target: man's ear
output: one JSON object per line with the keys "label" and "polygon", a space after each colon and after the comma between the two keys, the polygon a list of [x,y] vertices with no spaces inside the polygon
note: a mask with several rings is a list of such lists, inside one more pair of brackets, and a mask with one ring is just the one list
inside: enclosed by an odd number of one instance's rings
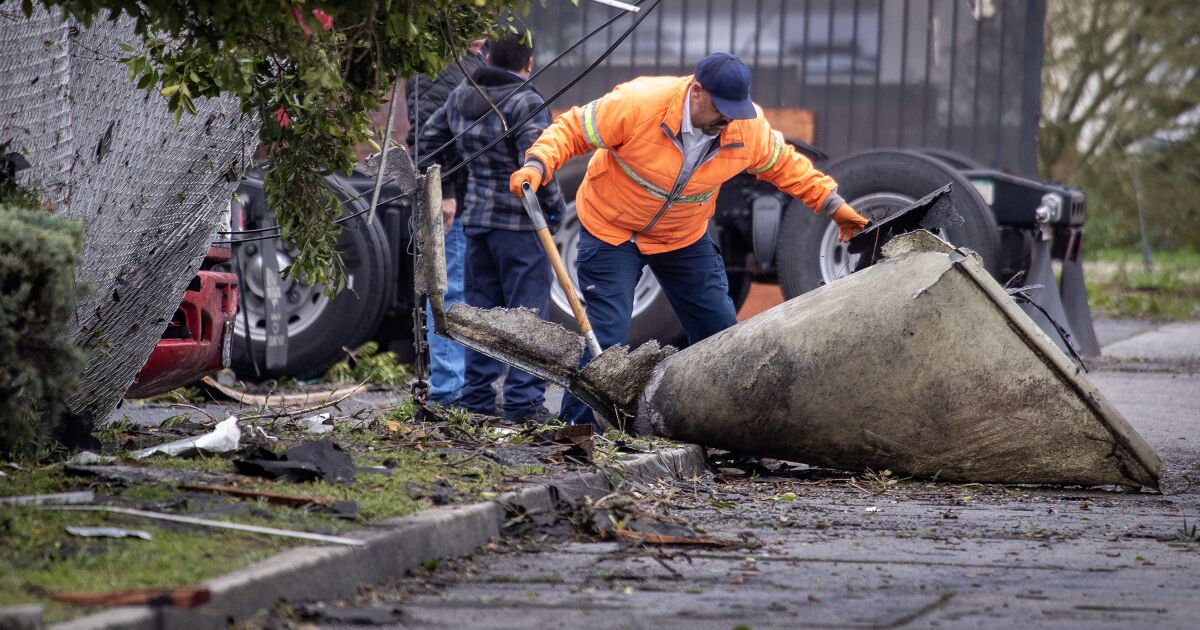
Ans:
{"label": "man's ear", "polygon": [[533,65],[534,63],[534,59],[532,55],[531,55],[524,69],[525,72],[532,72]]}

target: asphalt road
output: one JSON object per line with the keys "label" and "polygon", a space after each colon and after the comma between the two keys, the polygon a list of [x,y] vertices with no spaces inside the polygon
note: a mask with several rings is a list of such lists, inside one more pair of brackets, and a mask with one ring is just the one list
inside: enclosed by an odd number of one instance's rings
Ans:
{"label": "asphalt road", "polygon": [[[1190,528],[1200,517],[1200,321],[1164,325],[1103,321],[1096,326],[1107,356],[1092,367],[1091,380],[1160,454],[1167,466],[1163,495],[1097,490],[965,485],[859,479],[828,471],[807,470],[743,477],[734,469],[696,479],[630,489],[631,512],[651,511],[661,519],[686,523],[713,540],[737,544],[726,548],[629,546],[571,533],[566,519],[543,515],[539,526],[517,532],[470,559],[444,562],[435,570],[367,590],[354,602],[327,602],[399,610],[400,627],[514,628],[538,627],[641,628],[828,627],[832,628],[963,627],[1196,627],[1200,614],[1200,548]],[[344,627],[339,621],[316,622],[322,628]]]}

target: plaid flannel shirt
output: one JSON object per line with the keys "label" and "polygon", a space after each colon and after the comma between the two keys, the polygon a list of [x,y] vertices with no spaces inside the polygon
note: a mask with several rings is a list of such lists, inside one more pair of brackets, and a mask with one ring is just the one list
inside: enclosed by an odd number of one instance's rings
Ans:
{"label": "plaid flannel shirt", "polygon": [[[465,208],[459,208],[459,216],[465,228],[480,228],[522,231],[534,231],[533,223],[526,214],[520,199],[509,191],[509,177],[524,164],[524,155],[552,120],[549,111],[543,110],[502,141],[480,155],[467,165],[468,177]],[[447,101],[425,124],[421,134],[421,155],[427,155],[464,130],[480,116],[485,117],[482,122],[435,158],[446,169],[456,165],[504,133],[502,123],[475,88],[464,81],[451,94]],[[486,66],[473,75],[493,103],[497,103],[524,80],[519,76],[497,67]],[[544,103],[543,97],[530,85],[499,107],[511,128]],[[566,209],[558,182],[551,180],[538,189],[538,197],[547,222],[556,227]]]}

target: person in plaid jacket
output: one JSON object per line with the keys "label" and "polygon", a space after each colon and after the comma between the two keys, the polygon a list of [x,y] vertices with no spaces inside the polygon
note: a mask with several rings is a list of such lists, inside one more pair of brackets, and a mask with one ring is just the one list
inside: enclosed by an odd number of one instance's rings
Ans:
{"label": "person in plaid jacket", "polygon": [[[511,34],[491,44],[486,65],[472,75],[473,82],[462,82],[422,129],[420,141],[421,155],[429,155],[481,117],[485,120],[433,159],[449,169],[502,135],[507,125],[513,133],[467,164],[468,177],[465,204],[458,216],[467,238],[465,273],[466,303],[476,307],[531,308],[546,318],[551,284],[551,268],[519,199],[509,193],[509,176],[524,163],[527,150],[552,121],[548,110],[523,121],[545,101],[533,86],[520,87],[532,72],[533,50],[522,43],[523,34]],[[513,367],[504,380],[504,418],[512,422],[539,421],[552,417],[544,408],[545,381]],[[466,363],[466,381],[458,405],[476,413],[498,416],[493,385],[505,367],[501,363],[468,348]],[[557,182],[550,181],[537,192],[548,221],[553,227],[565,212],[565,204]],[[492,106],[519,88],[499,109],[503,123]],[[444,195],[453,196],[453,191],[444,188]]]}

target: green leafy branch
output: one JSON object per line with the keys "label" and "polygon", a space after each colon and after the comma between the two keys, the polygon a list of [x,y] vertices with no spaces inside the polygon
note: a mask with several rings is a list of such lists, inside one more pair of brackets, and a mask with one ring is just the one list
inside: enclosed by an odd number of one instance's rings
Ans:
{"label": "green leafy branch", "polygon": [[356,164],[356,146],[375,143],[370,115],[381,108],[394,81],[418,73],[434,74],[465,53],[466,42],[506,29],[513,13],[528,13],[534,0],[356,0],[307,2],[244,0],[44,0],[45,4],[87,24],[124,13],[134,18],[142,47],[124,46],[130,80],[145,90],[160,93],[177,119],[196,112],[196,100],[225,94],[239,98],[243,112],[261,122],[259,138],[269,160],[264,186],[286,247],[299,253],[285,272],[294,279],[309,284],[324,283],[331,293],[345,287],[344,265],[336,246],[342,209],[323,182],[332,173],[349,173]]}

